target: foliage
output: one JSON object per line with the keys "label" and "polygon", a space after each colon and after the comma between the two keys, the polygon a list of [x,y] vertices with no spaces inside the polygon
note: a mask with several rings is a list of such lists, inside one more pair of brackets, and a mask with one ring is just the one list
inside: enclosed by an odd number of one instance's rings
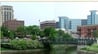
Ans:
{"label": "foliage", "polygon": [[8,28],[7,28],[3,26],[1,28],[1,32],[3,37],[9,37],[9,32]]}
{"label": "foliage", "polygon": [[9,31],[9,37],[10,39],[14,39],[16,35],[15,32],[16,31]]}
{"label": "foliage", "polygon": [[55,38],[57,35],[57,31],[54,29],[56,28],[48,27],[46,28],[45,28],[43,32],[44,32],[44,36],[51,38]]}
{"label": "foliage", "polygon": [[[29,31],[26,33],[30,34],[35,35],[39,35],[39,32],[40,30],[38,26],[34,25],[35,26],[30,26],[26,27],[26,31]],[[28,32],[29,32],[30,33],[28,33]]]}
{"label": "foliage", "polygon": [[58,38],[59,37],[65,38],[68,39],[73,37],[69,34],[67,33],[66,33],[62,30],[58,30],[57,33]]}
{"label": "foliage", "polygon": [[44,31],[40,31],[39,33],[40,37],[44,37],[45,36]]}
{"label": "foliage", "polygon": [[94,37],[98,37],[98,30],[95,30],[93,33]]}
{"label": "foliage", "polygon": [[28,39],[29,40],[23,39],[15,39],[10,41],[10,45],[11,45],[13,49],[17,49],[21,50],[28,49],[38,48],[42,48],[43,46],[38,40],[34,40]]}
{"label": "foliage", "polygon": [[36,35],[32,35],[31,39],[32,37],[32,40],[35,40],[37,38]]}
{"label": "foliage", "polygon": [[17,36],[22,38],[26,36],[26,30],[24,26],[21,26],[16,29]]}

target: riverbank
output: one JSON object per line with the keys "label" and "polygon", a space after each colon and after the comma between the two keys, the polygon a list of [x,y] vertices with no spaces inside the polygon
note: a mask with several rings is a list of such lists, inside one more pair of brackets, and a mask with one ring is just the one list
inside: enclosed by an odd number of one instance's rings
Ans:
{"label": "riverbank", "polygon": [[27,53],[38,52],[46,50],[44,49],[30,49],[26,50],[4,50],[0,51],[1,53],[1,54],[14,53]]}
{"label": "riverbank", "polygon": [[77,54],[98,54],[97,52],[90,51],[82,50],[78,50]]}
{"label": "riverbank", "polygon": [[81,48],[79,51],[78,49],[78,54],[98,54],[98,44],[92,44],[94,45],[83,47],[85,48]]}

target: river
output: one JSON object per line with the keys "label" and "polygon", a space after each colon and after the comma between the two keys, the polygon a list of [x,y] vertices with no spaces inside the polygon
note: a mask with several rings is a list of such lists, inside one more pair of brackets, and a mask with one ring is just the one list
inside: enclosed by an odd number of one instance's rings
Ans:
{"label": "river", "polygon": [[36,50],[32,51],[34,50],[27,51],[23,51],[19,50],[21,51],[11,52],[5,52],[1,54],[77,54],[77,52],[75,48],[70,50],[69,49],[65,50],[66,49],[58,48],[60,49],[47,50]]}

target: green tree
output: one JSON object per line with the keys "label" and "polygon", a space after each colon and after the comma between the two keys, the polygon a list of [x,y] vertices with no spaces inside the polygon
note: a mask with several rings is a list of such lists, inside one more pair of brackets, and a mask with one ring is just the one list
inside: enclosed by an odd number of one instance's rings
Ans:
{"label": "green tree", "polygon": [[45,35],[43,30],[39,32],[39,36],[42,37],[46,36]]}
{"label": "green tree", "polygon": [[56,28],[48,27],[46,28],[45,28],[43,32],[44,32],[44,36],[48,37],[49,38],[55,38],[57,35],[57,31],[54,29]]}
{"label": "green tree", "polygon": [[17,28],[16,31],[16,35],[21,38],[25,37],[26,35],[26,30],[25,26],[21,26]]}
{"label": "green tree", "polygon": [[63,37],[67,39],[72,39],[72,36],[70,34],[66,33],[65,32]]}
{"label": "green tree", "polygon": [[72,36],[70,34],[66,33],[62,30],[58,30],[57,35],[58,33],[58,37],[66,38],[67,39],[72,38]]}
{"label": "green tree", "polygon": [[30,26],[26,27],[26,30],[28,35],[32,35],[32,38],[33,40],[36,39],[36,36],[40,35],[40,31],[39,26],[33,25],[34,26]]}
{"label": "green tree", "polygon": [[9,37],[10,39],[14,39],[16,35],[15,32],[16,31],[9,31]]}
{"label": "green tree", "polygon": [[26,29],[28,32],[28,34],[36,35],[40,35],[39,34],[40,31],[39,26],[33,25],[34,26],[30,26],[26,27]]}
{"label": "green tree", "polygon": [[98,30],[95,30],[93,33],[94,37],[97,37],[98,39]]}
{"label": "green tree", "polygon": [[58,35],[59,36],[64,36],[64,31],[63,30],[59,30],[57,31]]}
{"label": "green tree", "polygon": [[1,32],[3,37],[9,37],[9,31],[7,27],[2,26],[1,28]]}

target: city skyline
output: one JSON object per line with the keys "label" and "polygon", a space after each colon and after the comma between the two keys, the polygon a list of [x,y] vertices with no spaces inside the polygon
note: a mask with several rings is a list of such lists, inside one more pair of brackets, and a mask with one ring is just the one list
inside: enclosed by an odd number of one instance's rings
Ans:
{"label": "city skyline", "polygon": [[19,20],[24,20],[25,21],[25,25],[39,25],[39,19],[41,21],[50,20],[54,20],[58,21],[58,17],[61,16],[65,16],[70,18],[71,19],[87,19],[87,15],[88,15],[91,13],[88,11],[93,10],[98,10],[98,2],[15,2],[17,3],[13,2],[1,2],[1,5],[8,5],[13,6],[14,12],[14,16],[16,17],[13,17]]}

